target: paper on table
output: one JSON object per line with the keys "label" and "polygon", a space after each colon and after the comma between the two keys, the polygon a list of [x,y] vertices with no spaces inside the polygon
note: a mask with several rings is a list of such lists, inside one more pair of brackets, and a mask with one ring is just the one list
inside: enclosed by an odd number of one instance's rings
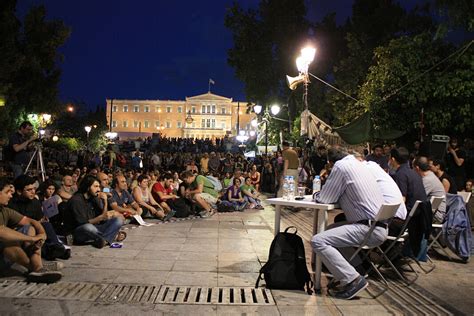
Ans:
{"label": "paper on table", "polygon": [[133,215],[133,218],[137,221],[139,225],[144,226],[151,226],[155,224],[151,223],[146,223],[140,215]]}

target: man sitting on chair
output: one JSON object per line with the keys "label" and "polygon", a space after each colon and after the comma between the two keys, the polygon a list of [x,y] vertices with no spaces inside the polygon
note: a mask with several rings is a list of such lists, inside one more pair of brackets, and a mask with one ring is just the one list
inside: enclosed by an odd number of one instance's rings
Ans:
{"label": "man sitting on chair", "polygon": [[[312,237],[311,243],[313,250],[332,274],[335,280],[340,282],[341,288],[331,293],[335,298],[351,299],[368,286],[367,282],[336,248],[357,247],[363,242],[370,227],[370,221],[375,218],[384,201],[383,197],[375,178],[362,162],[358,161],[355,157],[344,152],[340,149],[329,149],[328,154],[328,162],[333,165],[331,172],[319,194],[315,194],[315,200],[320,203],[338,203],[345,214],[348,223],[325,231]],[[383,223],[377,223],[373,233],[367,241],[367,245],[380,245],[387,239],[387,225]]]}

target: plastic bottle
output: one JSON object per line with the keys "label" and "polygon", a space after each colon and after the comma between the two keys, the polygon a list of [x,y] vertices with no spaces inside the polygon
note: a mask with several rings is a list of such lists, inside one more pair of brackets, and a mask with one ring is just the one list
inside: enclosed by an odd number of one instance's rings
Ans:
{"label": "plastic bottle", "polygon": [[293,200],[295,196],[295,185],[294,178],[293,176],[289,176],[288,179],[289,184],[288,195],[288,200]]}
{"label": "plastic bottle", "polygon": [[289,185],[288,176],[285,176],[283,180],[283,194],[282,198],[288,200],[289,198]]}
{"label": "plastic bottle", "polygon": [[313,194],[320,191],[321,189],[321,185],[320,176],[318,175],[316,175],[313,180],[313,183],[312,188]]}

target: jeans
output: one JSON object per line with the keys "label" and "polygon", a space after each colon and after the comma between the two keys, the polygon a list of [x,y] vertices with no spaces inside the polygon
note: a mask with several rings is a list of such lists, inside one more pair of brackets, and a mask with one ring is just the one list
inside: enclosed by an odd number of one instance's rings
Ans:
{"label": "jeans", "polygon": [[74,241],[79,244],[85,244],[90,243],[96,241],[100,239],[104,239],[111,244],[113,243],[116,236],[123,224],[123,220],[114,217],[100,224],[89,224],[91,223],[84,224],[76,228],[73,233]]}
{"label": "jeans", "polygon": [[21,175],[25,174],[24,173],[24,169],[23,165],[20,164],[10,163],[10,166],[12,170],[14,176],[13,178],[15,179]]}
{"label": "jeans", "polygon": [[[342,286],[355,280],[359,275],[355,268],[348,262],[340,251],[335,248],[357,247],[362,243],[370,227],[362,224],[347,224],[330,229],[313,236],[311,240],[311,244],[314,252],[320,257],[323,263],[338,282],[339,280]],[[383,243],[387,237],[387,229],[376,227],[367,242],[367,246],[374,247]]]}

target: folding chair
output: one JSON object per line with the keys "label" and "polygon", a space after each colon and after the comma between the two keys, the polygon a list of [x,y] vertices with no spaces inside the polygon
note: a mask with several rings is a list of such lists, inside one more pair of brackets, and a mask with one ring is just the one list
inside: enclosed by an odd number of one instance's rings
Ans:
{"label": "folding chair", "polygon": [[376,251],[380,253],[385,260],[391,265],[393,269],[397,270],[396,269],[386,255],[382,250],[379,245],[370,247],[367,243],[376,226],[376,222],[386,222],[394,217],[400,205],[400,203],[396,204],[383,204],[380,209],[374,220],[371,224],[370,228],[365,237],[363,241],[348,261],[351,262],[357,255],[357,254],[363,250],[368,250],[365,254],[362,259],[362,261],[367,261],[371,266],[371,267],[377,274],[385,285],[384,290],[374,297],[376,297],[387,291],[389,286],[387,281],[380,272],[379,270],[370,259],[369,256],[372,251]]}
{"label": "folding chair", "polygon": [[[432,225],[433,231],[437,233],[435,234],[437,235],[431,236],[432,240],[430,244],[428,245],[427,252],[431,249],[434,244],[440,249],[449,260],[451,260],[451,258],[447,251],[442,246],[439,242],[438,240],[442,234],[443,230],[442,231],[443,224],[441,223],[433,223]],[[445,197],[432,197],[431,200],[433,215],[437,212],[440,205],[444,198]],[[429,256],[428,257],[429,261],[433,262]],[[427,272],[427,273],[431,272],[434,268]]]}
{"label": "folding chair", "polygon": [[[411,271],[415,273],[415,277],[411,280],[410,280],[400,273],[400,272],[394,265],[392,261],[395,258],[400,254],[400,251],[392,254],[388,257],[391,251],[397,244],[401,244],[405,243],[409,236],[407,231],[408,225],[415,213],[421,201],[417,200],[411,209],[406,218],[404,223],[397,236],[393,236],[389,235],[387,238],[387,241],[391,241],[388,246],[383,252],[383,258],[390,266],[401,280],[408,286],[415,282],[418,278],[418,274],[414,268],[412,267],[410,263],[407,263]],[[416,258],[411,258],[414,259],[418,266],[422,267]],[[383,265],[382,263],[378,265],[378,269]]]}
{"label": "folding chair", "polygon": [[472,194],[471,192],[458,191],[457,194],[461,196],[466,204],[468,203]]}

